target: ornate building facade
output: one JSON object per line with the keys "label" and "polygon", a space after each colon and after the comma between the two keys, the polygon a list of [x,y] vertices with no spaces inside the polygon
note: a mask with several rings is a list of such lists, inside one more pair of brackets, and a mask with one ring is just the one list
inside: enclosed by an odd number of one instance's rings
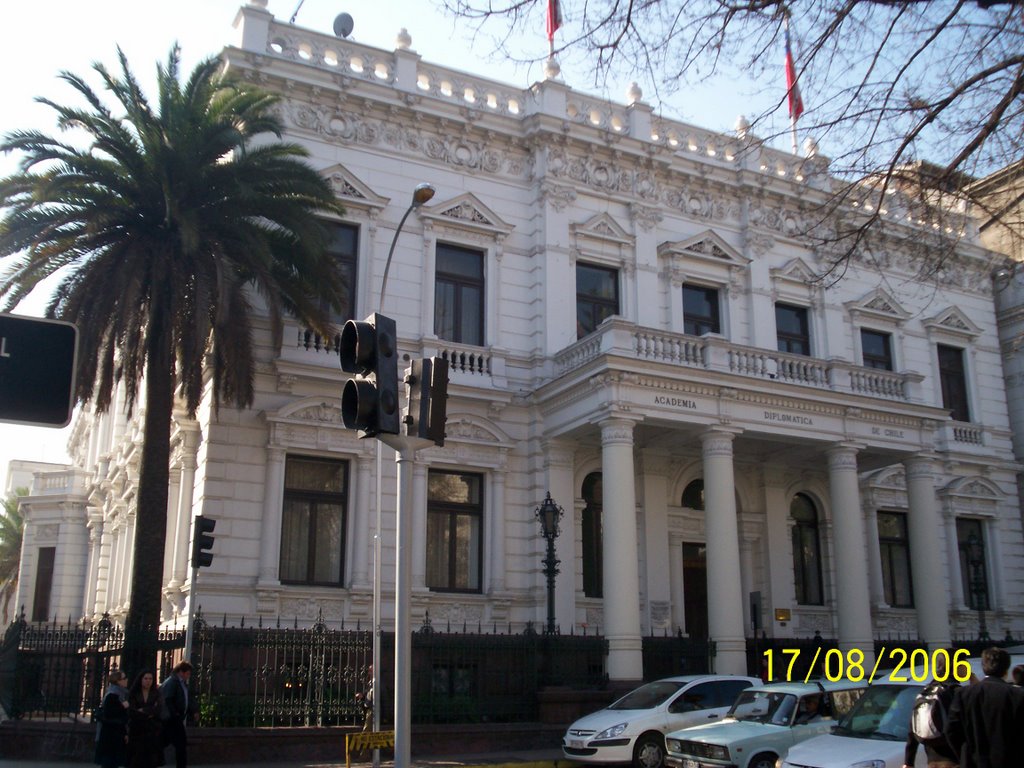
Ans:
{"label": "ornate building facade", "polygon": [[[623,106],[573,91],[551,66],[545,80],[523,90],[422,62],[404,31],[391,52],[280,23],[256,0],[238,13],[238,42],[223,53],[230,71],[280,94],[289,139],[304,144],[347,208],[331,246],[352,287],[346,320],[379,311],[396,319],[403,355],[447,357],[451,364],[446,444],[418,452],[413,481],[412,619],[521,626],[545,617],[544,543],[533,512],[548,491],[564,509],[554,607],[561,632],[599,631],[609,640],[608,672],[613,680],[639,679],[642,635],[678,631],[716,641],[718,672],[745,670],[744,644],[755,622],[774,638],[821,634],[870,653],[874,639],[898,631],[937,645],[976,629],[982,608],[991,634],[1023,631],[1024,544],[991,274],[993,259],[968,218],[939,226],[910,216],[896,199],[883,214],[881,248],[853,259],[841,281],[819,280],[829,253],[803,237],[835,183],[822,156],[799,157],[769,148],[743,128],[729,136],[658,118],[635,87]],[[176,418],[165,571],[165,618],[180,624],[192,599],[217,616],[371,621],[376,504],[381,503],[385,595],[395,574],[395,468],[388,448],[378,487],[375,443],[344,429],[340,416],[341,373],[334,343],[290,322],[276,335],[268,321],[253,330],[260,342],[255,407]],[[80,415],[72,439],[74,470],[39,477],[52,485],[29,498],[21,600],[31,610],[40,557],[54,557],[50,614],[94,617],[127,609],[140,422],[116,407],[109,416]],[[192,519],[198,513],[217,520],[213,565],[190,580],[188,554]],[[919,280],[912,245],[947,237],[957,252],[935,284]],[[436,196],[410,216],[397,241],[388,295],[379,303],[386,254],[415,185],[432,183]]]}

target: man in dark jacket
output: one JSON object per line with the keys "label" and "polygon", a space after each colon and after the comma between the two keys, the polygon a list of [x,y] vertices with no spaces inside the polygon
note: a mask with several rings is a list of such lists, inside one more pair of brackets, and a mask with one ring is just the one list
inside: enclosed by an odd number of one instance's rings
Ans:
{"label": "man in dark jacket", "polygon": [[193,665],[186,661],[182,661],[174,669],[172,674],[160,684],[160,690],[164,703],[166,716],[163,720],[163,746],[174,745],[177,768],[187,768],[187,742],[185,726],[187,720],[194,718],[198,710],[189,694],[188,685]]}
{"label": "man in dark jacket", "polygon": [[[944,734],[935,739],[921,740],[910,727],[905,748],[904,768],[913,768],[919,745],[924,746],[928,768],[957,768],[958,756]],[[936,655],[934,665],[934,681],[927,686],[915,700],[915,708],[929,696],[934,696],[942,712],[948,716],[958,683],[951,678],[947,678],[947,667],[945,657]]]}
{"label": "man in dark jacket", "polygon": [[1002,648],[989,648],[982,652],[982,671],[986,676],[979,682],[959,688],[955,693],[945,731],[951,745],[960,757],[960,768],[1018,768],[1024,754],[1024,695],[1021,690],[1012,686],[1004,679],[1010,665],[1010,655]]}

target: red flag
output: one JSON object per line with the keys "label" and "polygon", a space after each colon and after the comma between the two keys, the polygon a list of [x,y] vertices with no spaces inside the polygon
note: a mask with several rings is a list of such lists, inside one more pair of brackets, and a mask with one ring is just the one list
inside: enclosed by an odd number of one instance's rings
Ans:
{"label": "red flag", "polygon": [[555,32],[559,29],[562,24],[562,19],[558,0],[548,0],[547,8],[546,31],[549,42],[553,42]]}
{"label": "red flag", "polygon": [[804,107],[798,84],[795,64],[791,49],[788,24],[785,27],[785,69],[789,114],[792,121],[796,121],[804,111]]}

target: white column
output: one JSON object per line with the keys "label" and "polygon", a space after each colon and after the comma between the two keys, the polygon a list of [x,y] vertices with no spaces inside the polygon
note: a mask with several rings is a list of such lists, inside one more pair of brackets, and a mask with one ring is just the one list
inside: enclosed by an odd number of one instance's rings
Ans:
{"label": "white column", "polygon": [[113,524],[111,555],[111,563],[107,606],[104,610],[115,611],[121,607],[121,578],[125,567],[124,560],[124,542],[127,526],[122,510],[119,514],[122,518]]}
{"label": "white column", "polygon": [[943,522],[945,533],[947,561],[948,581],[950,589],[950,603],[954,611],[967,611],[967,605],[963,591],[958,540],[957,535],[955,510],[950,506],[943,509]]}
{"label": "white column", "polygon": [[264,489],[264,506],[262,523],[259,574],[257,583],[262,586],[279,586],[280,550],[285,464],[286,450],[282,447],[270,444],[267,448],[267,458]]}
{"label": "white column", "polygon": [[93,608],[94,615],[101,615],[110,609],[109,593],[111,581],[113,550],[113,537],[111,529],[111,523],[104,517],[99,521],[100,540],[99,557],[96,572],[96,589]]}
{"label": "white column", "polygon": [[774,620],[774,608],[792,609],[796,605],[794,564],[792,548],[792,530],[794,523],[789,513],[791,500],[787,493],[785,473],[780,469],[765,467],[763,471],[764,483],[764,497],[766,513],[766,527],[767,551],[773,555],[767,559],[769,592],[764,598],[763,604],[765,629],[770,637],[791,637],[793,633],[793,622],[787,622],[785,627]]}
{"label": "white column", "polygon": [[1003,586],[1004,571],[1003,564],[998,520],[984,521],[982,528],[986,557],[985,567],[989,592],[990,610],[994,613],[1007,609]]}
{"label": "white column", "polygon": [[670,558],[668,528],[668,486],[667,478],[669,467],[667,456],[645,450],[642,456],[641,476],[645,562],[645,582],[647,601],[646,625],[651,633],[662,634],[673,627],[671,612],[671,584],[666,582],[665,576],[670,570]]}
{"label": "white column", "polygon": [[121,574],[119,594],[120,602],[127,611],[129,605],[133,574],[133,570],[135,566],[135,539],[137,524],[136,512],[132,511],[128,513],[126,529],[123,540],[122,558],[125,566]]}
{"label": "white column", "polygon": [[744,534],[741,525],[739,538],[740,558],[741,592],[742,597],[744,634],[753,636],[753,630],[750,597],[753,587],[753,541]]}
{"label": "white column", "polygon": [[705,499],[705,524],[707,556],[708,616],[710,638],[716,643],[715,672],[722,674],[744,674],[746,670],[746,647],[743,623],[743,600],[741,575],[732,445],[734,432],[713,428],[701,434]]}
{"label": "white column", "polygon": [[951,634],[944,585],[944,573],[948,571],[941,559],[938,532],[940,522],[936,507],[932,460],[924,456],[915,456],[904,461],[909,508],[908,528],[914,603],[917,616],[919,637],[932,648],[950,646]]}
{"label": "white column", "polygon": [[861,509],[856,454],[856,448],[842,443],[827,449],[829,472],[830,498],[834,523],[839,646],[843,652],[856,648],[865,654],[865,665],[874,663],[873,635],[869,599],[864,525]]}
{"label": "white column", "polygon": [[349,528],[352,532],[352,588],[366,588],[370,586],[369,558],[372,547],[370,532],[374,524],[374,515],[370,505],[370,495],[372,460],[371,456],[359,455],[356,459],[355,486],[353,497],[355,504],[349,511],[351,523]]}
{"label": "white column", "polygon": [[102,525],[102,519],[93,508],[91,513],[87,513],[87,527],[89,535],[89,555],[87,569],[85,575],[87,585],[82,607],[83,618],[89,619],[93,618],[97,594],[99,567],[101,553]]}
{"label": "white column", "polygon": [[190,562],[189,542],[192,524],[192,508],[195,486],[195,474],[197,466],[197,455],[200,433],[198,427],[187,427],[182,425],[182,451],[179,490],[175,532],[172,540],[173,548],[171,578],[167,588],[180,587],[185,581]]}
{"label": "white column", "polygon": [[[561,561],[555,585],[555,609],[556,625],[562,633],[570,633],[576,622],[577,575],[580,564],[577,546],[582,529],[581,524],[582,507],[576,504],[573,474],[575,458],[575,446],[551,439],[542,444],[546,486],[542,491],[550,493],[552,498],[563,510],[559,536],[556,540],[556,557]],[[540,526],[535,519],[530,521],[531,531],[539,536]],[[543,500],[544,494],[540,493],[530,510],[530,515]]]}
{"label": "white column", "polygon": [[603,532],[603,593],[605,636],[609,644],[608,675],[611,680],[639,681],[643,678],[642,641],[640,632],[638,555],[633,440],[634,421],[614,417],[601,421],[603,498],[602,528]]}
{"label": "white column", "polygon": [[489,594],[501,593],[505,591],[506,556],[505,549],[506,534],[505,525],[505,494],[506,472],[501,469],[496,469],[491,474],[489,511],[485,524],[489,532],[488,581],[487,590]]}
{"label": "white column", "polygon": [[685,611],[682,545],[682,537],[675,535],[669,535],[669,567],[671,590],[673,631],[679,631],[686,632],[685,621]]}
{"label": "white column", "polygon": [[412,589],[426,591],[427,513],[427,486],[428,466],[416,462],[413,468],[413,508],[412,513],[413,541],[418,543],[412,547]]}
{"label": "white column", "polygon": [[866,504],[863,512],[864,516],[868,563],[868,570],[871,605],[878,606],[886,606],[885,600],[879,544],[879,536],[877,524],[877,511],[870,505]]}

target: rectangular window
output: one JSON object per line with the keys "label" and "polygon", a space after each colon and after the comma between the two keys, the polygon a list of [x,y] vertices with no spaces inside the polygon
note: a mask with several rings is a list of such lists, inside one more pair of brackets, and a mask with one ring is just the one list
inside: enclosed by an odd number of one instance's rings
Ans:
{"label": "rectangular window", "polygon": [[882,570],[884,595],[887,604],[892,607],[905,608],[913,607],[913,600],[910,565],[910,553],[906,514],[893,512],[878,512],[877,519]]}
{"label": "rectangular window", "polygon": [[358,226],[331,222],[328,226],[331,232],[328,254],[336,263],[344,283],[343,301],[339,312],[325,305],[324,309],[330,311],[332,322],[342,326],[348,319],[354,319],[358,250]]}
{"label": "rectangular window", "polygon": [[811,351],[808,313],[807,308],[778,303],[775,307],[777,338],[777,347],[779,351],[793,354],[810,355]]}
{"label": "rectangular window", "polygon": [[576,269],[577,321],[577,339],[582,338],[591,333],[607,318],[619,314],[618,270],[578,263]]}
{"label": "rectangular window", "polygon": [[280,579],[282,583],[339,586],[343,583],[343,560],[347,503],[347,487],[348,465],[345,461],[304,457],[288,457],[286,461],[280,563]]}
{"label": "rectangular window", "polygon": [[865,329],[861,329],[861,336],[863,364],[866,367],[890,371],[894,370],[891,346],[891,334]]}
{"label": "rectangular window", "polygon": [[479,592],[481,588],[482,558],[483,475],[437,470],[430,470],[428,477],[427,542],[427,569],[426,580],[428,588],[439,591]]}
{"label": "rectangular window", "polygon": [[697,336],[707,333],[713,333],[717,334],[721,332],[719,309],[719,293],[717,289],[683,284],[683,297],[684,333]]}
{"label": "rectangular window", "polygon": [[970,421],[970,415],[968,403],[966,373],[963,349],[939,344],[937,348],[943,407],[950,410],[952,419],[957,421],[966,422]]}
{"label": "rectangular window", "polygon": [[440,339],[469,345],[484,346],[484,255],[481,251],[442,243],[438,243],[436,250],[435,300],[434,332]]}
{"label": "rectangular window", "polygon": [[956,525],[962,587],[965,603],[973,610],[986,610],[990,608],[987,578],[986,551],[982,523],[976,519],[957,518]]}
{"label": "rectangular window", "polygon": [[49,620],[49,616],[53,581],[56,547],[41,547],[38,551],[38,555],[32,614],[32,622],[44,622]]}

